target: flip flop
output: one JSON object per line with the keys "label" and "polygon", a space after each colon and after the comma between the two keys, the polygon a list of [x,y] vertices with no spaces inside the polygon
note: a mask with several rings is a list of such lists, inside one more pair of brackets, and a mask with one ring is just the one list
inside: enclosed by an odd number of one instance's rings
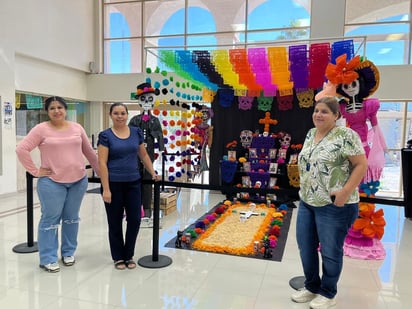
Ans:
{"label": "flip flop", "polygon": [[119,261],[115,261],[114,264],[115,269],[119,270],[123,270],[127,268],[125,267],[127,267],[125,262],[122,260],[117,260]]}
{"label": "flip flop", "polygon": [[129,260],[125,262],[125,264],[128,269],[132,269],[136,268],[136,264],[133,260]]}

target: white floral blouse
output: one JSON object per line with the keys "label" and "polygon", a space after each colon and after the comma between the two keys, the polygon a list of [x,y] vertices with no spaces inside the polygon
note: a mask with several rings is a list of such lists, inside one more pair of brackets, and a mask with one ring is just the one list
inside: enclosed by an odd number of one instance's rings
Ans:
{"label": "white floral blouse", "polygon": [[[308,133],[298,160],[300,180],[300,188],[299,195],[301,200],[312,206],[323,206],[333,203],[329,194],[342,188],[350,176],[352,166],[348,158],[349,156],[360,155],[364,153],[364,149],[359,136],[356,132],[349,128],[339,126],[332,129],[322,140],[315,144],[314,139],[316,128],[312,128]],[[350,196],[347,203],[355,203],[359,202],[359,194],[356,188]]]}

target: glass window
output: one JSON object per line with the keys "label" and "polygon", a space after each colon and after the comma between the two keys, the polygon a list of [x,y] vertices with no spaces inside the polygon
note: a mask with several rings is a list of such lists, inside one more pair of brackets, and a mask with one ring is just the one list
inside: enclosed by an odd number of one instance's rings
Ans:
{"label": "glass window", "polygon": [[291,28],[305,26],[310,26],[310,14],[308,10],[310,6],[306,9],[299,3],[302,1],[283,1],[269,0],[271,1],[266,1],[257,6],[251,6],[249,9],[247,30],[258,30],[274,28]]}
{"label": "glass window", "polygon": [[[375,23],[379,21],[390,20],[402,20],[406,21],[410,20],[410,0],[405,0],[383,1],[378,0],[370,1],[346,0],[346,4],[345,21],[346,24],[363,23]],[[388,16],[400,16],[400,18],[388,18]]]}
{"label": "glass window", "polygon": [[[244,42],[253,42],[296,39],[309,37],[310,12],[311,1],[281,1],[272,0],[255,3],[249,0],[244,1],[234,0],[174,0],[124,1],[104,0],[104,45],[105,73],[128,73],[141,72],[146,55],[144,47],[152,47],[173,46],[187,48],[191,46],[209,46],[214,49],[218,46],[228,46]],[[153,63],[153,56],[147,54],[147,60]],[[246,7],[249,7],[249,15],[246,14]],[[248,28],[245,24],[248,19]],[[205,34],[204,36],[193,34]],[[244,34],[251,30],[248,35]]]}
{"label": "glass window", "polygon": [[104,69],[105,73],[137,73],[142,71],[142,39],[124,39],[122,40],[106,40],[104,44],[105,54]]}
{"label": "glass window", "polygon": [[363,35],[367,36],[366,45],[366,56],[377,65],[404,64],[408,63],[409,33],[409,25],[404,23],[400,24],[383,24],[355,26],[349,26],[345,27],[345,36],[356,36]]}
{"label": "glass window", "polygon": [[141,20],[142,20],[141,11],[142,4],[138,2],[133,2],[131,3],[120,3],[109,5],[104,5],[104,18],[105,22],[104,27],[104,38],[122,38],[137,37],[142,35],[142,31]]}
{"label": "glass window", "polygon": [[[49,119],[47,112],[44,109],[44,102],[47,97],[41,96],[41,95],[21,93],[16,93],[16,135],[21,136],[26,136],[29,131],[36,125]],[[88,127],[88,122],[86,118],[89,112],[89,105],[84,102],[80,102],[66,99],[67,107],[67,120],[73,121],[79,123],[85,128],[86,132],[89,132]]]}
{"label": "glass window", "polygon": [[170,35],[185,34],[185,0],[178,0],[168,1],[162,0],[160,1],[144,1],[144,14],[143,18],[144,22],[144,32],[145,36],[154,36],[172,34]]}
{"label": "glass window", "polygon": [[[407,140],[412,138],[412,104],[405,102],[381,102],[377,116],[380,129],[383,133],[386,145],[388,150],[385,154],[385,164],[380,181],[381,185],[377,195],[386,196],[401,196],[401,156],[400,152],[401,148],[405,147]],[[404,126],[406,128],[404,137],[403,130]],[[405,110],[406,112],[406,119],[405,116]]]}

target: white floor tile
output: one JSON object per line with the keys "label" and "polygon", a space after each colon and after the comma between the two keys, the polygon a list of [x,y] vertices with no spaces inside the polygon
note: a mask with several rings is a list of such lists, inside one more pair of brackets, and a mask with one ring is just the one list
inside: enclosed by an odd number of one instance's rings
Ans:
{"label": "white floor tile", "polygon": [[[136,269],[120,271],[113,268],[108,245],[106,216],[100,194],[86,194],[82,207],[78,249],[76,253],[76,264],[71,267],[61,266],[61,272],[54,274],[47,273],[38,268],[38,253],[14,253],[13,246],[27,243],[26,193],[0,196],[0,308],[83,309],[95,308],[102,309],[131,308],[240,308],[244,309],[289,308],[307,308],[309,304],[296,304],[289,299],[293,290],[289,285],[289,279],[303,274],[295,237],[296,209],[294,210],[282,262],[277,262],[163,247],[178,231],[184,229],[225,198],[220,192],[182,189],[177,202],[177,211],[162,218],[162,227],[159,231],[159,242],[158,253],[171,259],[173,264],[162,268],[148,268],[138,265]],[[412,300],[410,285],[412,274],[410,263],[412,256],[412,221],[405,219],[401,207],[376,205],[384,209],[387,224],[382,242],[386,251],[386,258],[380,261],[358,260],[345,257],[343,271],[338,287],[337,308],[391,308],[408,308]],[[153,257],[153,228],[141,228],[137,241],[135,260]],[[33,234],[36,241],[39,215],[39,204],[35,193],[34,223]]]}

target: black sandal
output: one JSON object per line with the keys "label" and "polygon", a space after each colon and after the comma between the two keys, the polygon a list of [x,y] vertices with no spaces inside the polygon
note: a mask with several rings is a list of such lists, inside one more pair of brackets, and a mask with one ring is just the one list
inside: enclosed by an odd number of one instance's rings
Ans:
{"label": "black sandal", "polygon": [[125,267],[127,267],[125,262],[123,261],[125,260],[118,260],[114,262],[114,265],[115,269],[119,270],[123,270],[127,268]]}
{"label": "black sandal", "polygon": [[129,260],[125,262],[126,267],[129,269],[135,269],[137,265],[136,264],[133,260]]}

